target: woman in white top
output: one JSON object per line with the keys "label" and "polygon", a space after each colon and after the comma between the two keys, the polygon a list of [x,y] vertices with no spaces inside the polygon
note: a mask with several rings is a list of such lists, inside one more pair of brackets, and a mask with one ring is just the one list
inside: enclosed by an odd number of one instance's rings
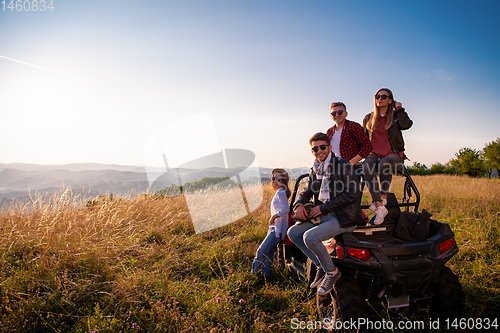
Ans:
{"label": "woman in white top", "polygon": [[289,175],[284,169],[278,168],[272,171],[271,187],[275,192],[270,208],[271,212],[271,217],[269,221],[269,227],[267,235],[263,242],[257,250],[255,259],[253,261],[251,273],[256,274],[261,269],[266,278],[270,278],[272,263],[277,244],[287,236],[289,207],[288,198],[290,195],[290,190],[288,187]]}

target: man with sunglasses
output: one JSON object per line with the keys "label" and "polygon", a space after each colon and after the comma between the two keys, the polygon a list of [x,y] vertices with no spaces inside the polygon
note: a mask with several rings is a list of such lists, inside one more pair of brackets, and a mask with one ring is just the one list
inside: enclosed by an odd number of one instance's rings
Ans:
{"label": "man with sunglasses", "polygon": [[353,165],[355,165],[368,155],[372,149],[371,143],[364,129],[359,123],[352,121],[346,119],[348,113],[347,113],[345,104],[341,102],[332,102],[330,110],[330,114],[335,125],[329,128],[326,133],[329,137],[331,141],[332,150],[337,157],[341,157],[349,161]]}
{"label": "man with sunglasses", "polygon": [[[318,289],[318,295],[325,295],[330,292],[341,274],[340,270],[334,265],[329,253],[321,242],[345,232],[352,232],[361,219],[359,179],[355,174],[352,164],[346,160],[338,157],[333,154],[329,136],[324,133],[316,133],[309,141],[312,153],[315,158],[309,177],[308,185],[299,196],[294,205],[294,213],[297,223],[289,229],[288,236],[317,267],[316,277],[310,288],[315,288],[322,284]],[[308,213],[304,207],[312,198],[315,205]],[[320,217],[318,224],[313,223],[310,218]]]}

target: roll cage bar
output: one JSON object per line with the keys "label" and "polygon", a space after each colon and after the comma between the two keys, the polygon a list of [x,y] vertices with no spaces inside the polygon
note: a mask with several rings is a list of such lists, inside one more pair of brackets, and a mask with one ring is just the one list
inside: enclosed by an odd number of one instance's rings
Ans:
{"label": "roll cage bar", "polygon": [[[403,191],[403,197],[400,203],[394,204],[387,204],[386,206],[387,208],[396,207],[403,207],[408,211],[410,207],[414,207],[414,211],[418,211],[419,206],[420,202],[420,194],[417,188],[406,167],[403,165],[396,174],[405,177],[405,181]],[[301,180],[309,176],[309,174],[301,174],[297,179],[295,184],[293,193],[291,198],[290,207],[290,211],[293,212],[293,206],[297,197],[297,193]],[[361,191],[363,191],[365,184],[363,174],[362,176],[361,187]],[[368,209],[370,205],[361,205],[361,209]]]}

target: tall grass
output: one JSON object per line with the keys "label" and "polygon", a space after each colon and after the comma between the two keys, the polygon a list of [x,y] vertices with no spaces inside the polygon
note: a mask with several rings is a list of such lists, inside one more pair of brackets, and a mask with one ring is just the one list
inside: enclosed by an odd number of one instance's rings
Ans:
{"label": "tall grass", "polygon": [[195,234],[186,203],[182,197],[163,198],[145,196],[132,200],[96,200],[88,208],[67,192],[61,193],[53,202],[44,202],[39,198],[22,207],[14,207],[0,215],[0,282],[0,330],[26,332],[133,332],[137,331],[178,332],[273,332],[287,329],[289,316],[312,316],[314,311],[307,293],[302,286],[294,282],[283,269],[272,272],[276,282],[271,284],[248,273],[254,254],[265,233],[270,195],[268,187],[264,186],[264,204],[251,215],[227,226],[200,234]]}
{"label": "tall grass", "polygon": [[[135,199],[101,197],[87,207],[81,198],[66,189],[49,201],[39,197],[22,206],[13,206],[0,214],[0,331],[13,332],[290,332],[291,319],[312,320],[316,318],[314,294],[297,282],[282,268],[273,269],[271,282],[249,274],[255,251],[266,234],[272,194],[266,184],[263,188],[263,204],[250,215],[226,226],[199,234],[195,233],[186,202],[182,197],[160,198],[149,194]],[[496,317],[499,309],[499,223],[500,184],[498,180],[477,179],[449,176],[413,177],[422,195],[421,207],[433,213],[433,218],[449,223],[455,232],[460,251],[448,265],[459,275],[467,297],[466,317]],[[401,198],[402,179],[395,178],[393,187]]]}

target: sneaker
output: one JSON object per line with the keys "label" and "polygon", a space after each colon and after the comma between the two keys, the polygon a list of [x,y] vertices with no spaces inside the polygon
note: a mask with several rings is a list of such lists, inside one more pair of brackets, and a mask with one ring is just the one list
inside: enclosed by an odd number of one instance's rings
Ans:
{"label": "sneaker", "polygon": [[378,225],[384,222],[384,219],[388,212],[387,208],[384,206],[379,206],[378,208],[377,206],[374,222],[375,225]]}
{"label": "sneaker", "polygon": [[320,285],[324,278],[326,273],[325,272],[322,267],[318,267],[316,271],[316,276],[313,282],[311,283],[310,288],[313,289],[317,287]]}
{"label": "sneaker", "polygon": [[[375,202],[373,201],[369,207],[369,208],[372,212],[376,212],[377,206]],[[382,198],[382,205],[385,206],[387,205],[387,200],[386,198]]]}
{"label": "sneaker", "polygon": [[341,275],[341,271],[337,268],[335,272],[333,273],[329,273],[331,272],[326,273],[325,277],[321,286],[318,290],[318,295],[323,296],[329,293],[333,288],[333,287]]}

